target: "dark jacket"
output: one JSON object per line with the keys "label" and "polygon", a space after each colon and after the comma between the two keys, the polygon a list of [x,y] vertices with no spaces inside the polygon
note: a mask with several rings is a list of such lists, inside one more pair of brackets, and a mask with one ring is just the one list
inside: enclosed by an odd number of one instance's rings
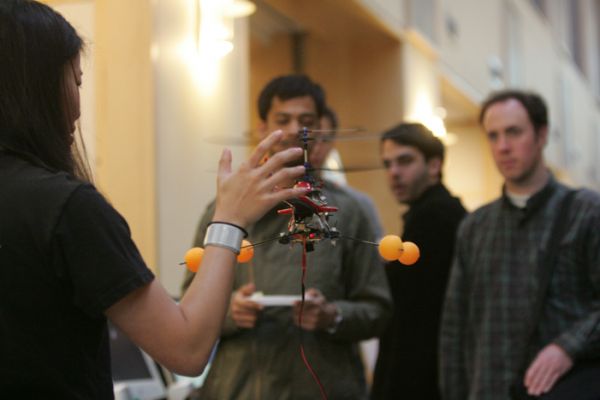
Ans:
{"label": "dark jacket", "polygon": [[405,266],[396,261],[386,264],[386,270],[394,302],[394,311],[393,318],[381,339],[378,359],[375,370],[372,394],[372,399],[395,399],[428,400],[439,399],[437,371],[438,365],[438,335],[442,304],[452,259],[457,228],[466,212],[459,199],[452,196],[442,184],[436,184],[425,191],[420,198],[410,205],[409,211],[404,214],[404,232],[401,239],[416,243],[420,249],[420,258],[413,266]]}

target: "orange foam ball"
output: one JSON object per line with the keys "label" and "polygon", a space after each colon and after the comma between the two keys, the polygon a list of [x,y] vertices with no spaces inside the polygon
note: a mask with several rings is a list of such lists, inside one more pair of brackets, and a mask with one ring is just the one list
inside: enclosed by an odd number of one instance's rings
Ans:
{"label": "orange foam ball", "polygon": [[397,260],[401,256],[403,248],[403,243],[399,236],[393,235],[387,235],[380,240],[378,248],[381,257],[388,261]]}
{"label": "orange foam ball", "polygon": [[197,272],[201,263],[203,257],[204,249],[199,247],[195,247],[188,250],[184,256],[184,260],[187,267],[191,272]]}
{"label": "orange foam ball", "polygon": [[398,260],[401,263],[405,265],[411,265],[415,263],[419,259],[420,255],[420,251],[418,247],[415,243],[406,241],[403,244],[403,251]]}
{"label": "orange foam ball", "polygon": [[250,261],[253,257],[254,253],[254,248],[249,241],[243,239],[239,255],[237,257],[237,261],[240,263],[246,263]]}

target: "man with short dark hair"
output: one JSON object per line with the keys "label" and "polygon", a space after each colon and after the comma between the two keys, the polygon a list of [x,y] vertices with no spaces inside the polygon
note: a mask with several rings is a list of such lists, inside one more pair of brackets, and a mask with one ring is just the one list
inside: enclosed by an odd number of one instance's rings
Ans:
{"label": "man with short dark hair", "polygon": [[[561,205],[571,189],[556,181],[544,162],[543,150],[548,138],[548,116],[545,103],[539,95],[516,90],[493,93],[481,106],[480,121],[488,140],[493,158],[505,182],[501,197],[477,210],[465,219],[459,230],[456,253],[447,293],[441,331],[441,378],[444,400],[505,400],[518,393],[521,386],[523,396],[544,394],[543,399],[598,399],[600,382],[600,223],[600,195],[588,190],[580,190],[575,193],[570,207],[561,212]],[[570,371],[575,363],[574,371],[595,357],[597,362],[587,373],[592,377],[588,382],[568,386]],[[561,246],[551,260],[546,255],[557,246]],[[556,223],[558,216],[564,213],[564,223]],[[553,235],[554,226],[562,230],[561,235]]]}
{"label": "man with short dark hair", "polygon": [[416,243],[421,250],[421,258],[414,266],[403,266],[397,261],[386,264],[386,270],[394,302],[394,314],[391,322],[381,338],[372,391],[372,399],[414,399],[429,400],[439,399],[437,371],[438,367],[438,331],[443,298],[452,258],[456,231],[459,223],[466,211],[458,198],[452,197],[441,181],[444,156],[444,145],[429,129],[418,123],[403,123],[381,135],[381,155],[386,172],[390,189],[398,201],[409,206],[409,211],[403,215],[404,227],[402,239]]}
{"label": "man with short dark hair", "polygon": [[[314,399],[320,397],[320,389],[303,360],[304,355],[320,380],[323,389],[331,399],[366,399],[367,391],[358,346],[358,341],[378,335],[383,329],[391,311],[391,300],[384,272],[380,267],[377,250],[373,247],[339,239],[335,247],[327,241],[316,243],[314,251],[307,253],[306,296],[301,327],[299,321],[300,302],[282,306],[267,307],[251,297],[256,291],[266,295],[299,295],[302,282],[302,245],[282,245],[275,241],[256,248],[251,264],[237,266],[231,303],[215,358],[202,389],[202,399]],[[275,79],[266,85],[259,98],[260,130],[263,135],[277,129],[282,129],[287,137],[286,144],[278,149],[298,145],[298,130],[304,127],[318,128],[325,95],[320,87],[304,75],[288,75]],[[369,240],[375,239],[367,217],[356,200],[344,191],[324,182],[322,192],[330,204],[340,208],[333,216],[342,235]],[[288,229],[289,217],[281,215],[274,209],[248,229],[249,239],[256,243],[277,237]],[[214,208],[212,203],[205,213],[198,228],[195,243],[201,245]],[[305,346],[302,356],[299,346]]]}

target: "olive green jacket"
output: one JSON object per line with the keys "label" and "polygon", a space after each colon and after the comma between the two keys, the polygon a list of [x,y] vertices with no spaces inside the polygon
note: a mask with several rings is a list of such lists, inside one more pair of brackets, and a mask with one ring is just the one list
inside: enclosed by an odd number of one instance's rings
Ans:
{"label": "olive green jacket", "polygon": [[[358,341],[380,335],[391,313],[391,299],[383,266],[375,247],[341,238],[334,247],[328,240],[317,243],[313,252],[308,253],[306,287],[319,289],[328,301],[336,304],[343,318],[334,333],[323,331],[310,332],[301,330],[292,322],[292,307],[266,307],[261,311],[254,329],[239,329],[228,315],[226,319],[218,348],[202,390],[202,399],[316,399],[320,397],[319,388],[301,359],[300,344],[304,346],[306,356],[322,383],[330,399],[367,399],[367,392],[363,368],[359,352]],[[291,246],[274,241],[255,248],[254,259],[248,264],[238,264],[236,272],[234,290],[247,283],[253,274],[256,289],[266,295],[283,294],[300,294],[302,247],[298,244]],[[342,188],[331,187],[328,183],[323,191],[329,204],[339,207],[339,211],[332,216],[331,222],[343,235],[373,241],[374,237],[372,225],[356,198]],[[249,240],[254,243],[273,238],[286,231],[289,216],[279,215],[272,210],[249,229]],[[202,245],[206,228],[214,212],[214,203],[207,208],[198,228],[195,245]],[[188,286],[192,275],[188,273],[183,288]]]}

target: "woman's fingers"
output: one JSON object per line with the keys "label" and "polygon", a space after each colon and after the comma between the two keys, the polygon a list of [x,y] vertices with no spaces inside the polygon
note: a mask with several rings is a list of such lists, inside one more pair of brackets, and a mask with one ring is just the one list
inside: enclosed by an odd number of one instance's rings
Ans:
{"label": "woman's fingers", "polygon": [[298,147],[288,148],[290,149],[283,150],[271,156],[264,164],[257,168],[262,176],[268,176],[274,172],[295,161],[300,161],[303,153],[302,149]]}
{"label": "woman's fingers", "polygon": [[272,174],[265,179],[262,184],[267,188],[273,188],[282,184],[288,183],[282,186],[290,186],[294,184],[294,179],[304,174],[305,170],[305,166],[297,166],[293,167],[283,168]]}
{"label": "woman's fingers", "polygon": [[280,189],[278,188],[293,185],[294,180],[305,172],[304,166],[288,167],[292,162],[301,158],[302,154],[302,148],[292,148],[280,151],[273,155],[262,166],[260,163],[264,156],[274,145],[281,141],[282,131],[276,131],[260,142],[256,149],[248,160],[234,173],[231,168],[232,158],[230,150],[224,151],[219,162],[219,169],[217,203],[215,218],[245,226],[249,223],[252,223],[280,201],[293,197],[304,195],[307,190],[302,188]]}
{"label": "woman's fingers", "polygon": [[258,166],[271,147],[272,147],[282,139],[283,135],[282,130],[277,130],[268,135],[268,136],[259,143],[248,160],[249,165],[252,169]]}
{"label": "woman's fingers", "polygon": [[305,167],[302,165],[291,167],[284,167],[302,155],[302,149],[298,148],[292,148],[280,152],[271,157],[268,161],[261,166],[256,168],[256,174],[255,176],[258,180],[256,184],[263,190],[272,191],[274,188],[282,186],[292,186],[294,179],[305,173]]}
{"label": "woman's fingers", "polygon": [[295,197],[301,196],[306,194],[307,190],[304,188],[291,188],[287,189],[284,189],[273,192],[269,195],[269,203],[273,206],[282,201]]}
{"label": "woman's fingers", "polygon": [[218,179],[222,179],[229,175],[231,172],[232,159],[232,155],[230,150],[226,148],[226,149],[223,150],[221,157],[219,161],[218,172]]}

